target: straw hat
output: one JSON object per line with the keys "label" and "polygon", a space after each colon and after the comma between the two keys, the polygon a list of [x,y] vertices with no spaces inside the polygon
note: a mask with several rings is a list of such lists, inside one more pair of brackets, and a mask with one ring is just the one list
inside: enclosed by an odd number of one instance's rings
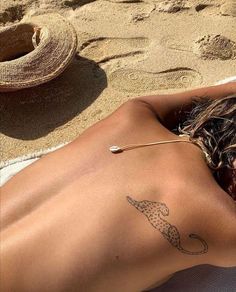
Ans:
{"label": "straw hat", "polygon": [[72,59],[76,51],[77,45],[77,39],[75,31],[72,25],[64,18],[58,14],[46,14],[31,18],[29,21],[16,24],[9,27],[5,27],[0,30],[0,91],[12,91],[35,86],[47,82],[62,73]]}

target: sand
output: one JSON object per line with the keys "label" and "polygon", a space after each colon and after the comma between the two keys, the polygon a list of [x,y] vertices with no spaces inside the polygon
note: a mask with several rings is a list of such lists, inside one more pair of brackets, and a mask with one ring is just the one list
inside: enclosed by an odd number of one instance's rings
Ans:
{"label": "sand", "polygon": [[91,125],[105,117],[125,101],[136,96],[151,94],[159,94],[176,92],[213,84],[217,81],[236,74],[236,0],[222,1],[218,0],[188,1],[180,0],[164,1],[112,0],[108,1],[100,0],[96,1],[82,0],[22,0],[0,0],[0,27],[12,24],[30,16],[56,12],[64,16],[74,25],[78,38],[78,44],[77,53],[71,65],[56,79],[37,87],[16,92],[6,93],[0,93],[0,115],[1,119],[0,128],[1,160],[5,161],[65,142],[71,141]]}

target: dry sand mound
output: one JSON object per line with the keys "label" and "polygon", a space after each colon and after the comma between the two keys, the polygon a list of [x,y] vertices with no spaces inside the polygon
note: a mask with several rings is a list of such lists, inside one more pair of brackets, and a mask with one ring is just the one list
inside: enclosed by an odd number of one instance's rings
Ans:
{"label": "dry sand mound", "polygon": [[231,16],[232,16],[236,17],[236,0],[229,0],[227,1],[221,6],[220,11],[222,15]]}
{"label": "dry sand mound", "polygon": [[207,35],[202,38],[197,41],[196,40],[195,50],[196,54],[200,56],[201,58],[206,59],[214,60],[215,59],[227,60],[228,59],[235,59],[236,57],[236,43],[233,41],[221,35]]}
{"label": "dry sand mound", "polygon": [[171,36],[167,36],[163,37],[160,41],[161,45],[169,49],[179,51],[193,53],[200,57],[201,59],[208,60],[227,60],[229,59],[234,60],[236,57],[236,43],[232,40],[222,35],[217,35],[211,34],[213,35],[206,35],[194,41],[193,43],[187,42],[184,40],[178,40],[174,38],[176,37]]}
{"label": "dry sand mound", "polygon": [[158,3],[156,7],[158,11],[163,12],[174,13],[179,11],[185,8],[186,1],[182,0],[165,0]]}

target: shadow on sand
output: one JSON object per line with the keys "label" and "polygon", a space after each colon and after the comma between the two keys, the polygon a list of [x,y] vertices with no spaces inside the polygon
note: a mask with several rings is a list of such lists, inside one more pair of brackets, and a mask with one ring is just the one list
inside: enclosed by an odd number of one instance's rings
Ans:
{"label": "shadow on sand", "polygon": [[44,136],[52,131],[57,127],[62,125],[71,120],[89,106],[101,93],[107,86],[107,80],[105,72],[93,61],[77,56],[69,67],[57,78],[45,84],[36,87],[13,92],[0,93],[0,113],[1,119],[0,128],[0,132],[8,136],[24,140],[33,140]]}

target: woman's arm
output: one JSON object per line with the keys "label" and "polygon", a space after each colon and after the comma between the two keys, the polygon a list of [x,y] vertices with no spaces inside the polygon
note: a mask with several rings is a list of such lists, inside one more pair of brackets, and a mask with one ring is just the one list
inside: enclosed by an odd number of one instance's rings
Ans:
{"label": "woman's arm", "polygon": [[207,97],[211,99],[218,99],[228,95],[236,94],[236,82],[231,82],[226,84],[208,87],[193,90],[174,94],[166,95],[160,95],[146,96],[135,98],[134,100],[143,102],[150,106],[153,112],[155,112],[158,117],[160,121],[166,128],[171,129],[175,128],[183,117],[186,111],[192,110],[191,109],[193,99],[201,97]]}

